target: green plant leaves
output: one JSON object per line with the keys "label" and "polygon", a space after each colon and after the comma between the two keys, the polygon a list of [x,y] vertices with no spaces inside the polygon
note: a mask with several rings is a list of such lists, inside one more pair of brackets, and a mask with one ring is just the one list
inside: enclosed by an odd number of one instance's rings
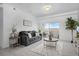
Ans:
{"label": "green plant leaves", "polygon": [[66,25],[66,29],[72,30],[76,30],[77,27],[79,23],[76,21],[71,18],[73,17],[69,17],[68,19],[67,17]]}

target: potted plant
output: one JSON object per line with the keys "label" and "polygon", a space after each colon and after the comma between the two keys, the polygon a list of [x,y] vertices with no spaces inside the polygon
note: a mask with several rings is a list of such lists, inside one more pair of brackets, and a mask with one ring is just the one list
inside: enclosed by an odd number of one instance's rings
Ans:
{"label": "potted plant", "polygon": [[66,29],[72,30],[71,31],[72,38],[71,43],[73,43],[73,31],[77,29],[78,22],[76,21],[71,17],[69,17],[68,19],[67,17],[66,25]]}
{"label": "potted plant", "polygon": [[38,29],[39,35],[42,36],[41,31],[42,30]]}

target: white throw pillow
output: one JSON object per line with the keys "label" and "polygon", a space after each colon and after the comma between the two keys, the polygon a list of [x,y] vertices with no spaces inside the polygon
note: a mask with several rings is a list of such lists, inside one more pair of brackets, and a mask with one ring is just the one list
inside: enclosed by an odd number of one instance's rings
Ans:
{"label": "white throw pillow", "polygon": [[36,36],[39,36],[39,33],[36,33]]}
{"label": "white throw pillow", "polygon": [[29,38],[32,38],[31,34],[29,32],[28,34]]}

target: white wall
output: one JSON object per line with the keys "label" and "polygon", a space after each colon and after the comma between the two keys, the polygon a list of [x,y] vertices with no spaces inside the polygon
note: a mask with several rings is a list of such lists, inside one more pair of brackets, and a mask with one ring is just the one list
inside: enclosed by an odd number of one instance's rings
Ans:
{"label": "white wall", "polygon": [[[30,30],[28,31],[33,30],[37,30],[35,21],[33,20],[35,19],[32,15],[28,13],[24,13],[24,12],[15,7],[16,9],[17,10],[13,10],[14,6],[6,4],[3,4],[3,9],[4,7],[3,13],[4,11],[3,15],[4,13],[3,17],[4,15],[3,19],[4,17],[3,24],[3,34],[2,47],[3,48],[9,47],[9,38],[13,24],[14,26],[15,24],[18,32],[21,31],[26,31]],[[29,20],[32,21],[32,26],[31,27],[25,26],[23,26],[23,19]]]}
{"label": "white wall", "polygon": [[[78,20],[77,13],[77,11],[72,11],[74,12],[70,12],[62,14],[54,15],[44,17],[40,17],[40,19],[39,17],[40,23],[53,22],[59,22],[60,24],[59,39],[60,38],[62,40],[66,40],[71,41],[71,32],[70,31],[65,29],[65,26],[66,18],[71,17],[73,17],[73,19]],[[76,36],[76,33],[74,31],[74,36]]]}
{"label": "white wall", "polygon": [[0,47],[1,47],[3,36],[3,7],[0,7]]}

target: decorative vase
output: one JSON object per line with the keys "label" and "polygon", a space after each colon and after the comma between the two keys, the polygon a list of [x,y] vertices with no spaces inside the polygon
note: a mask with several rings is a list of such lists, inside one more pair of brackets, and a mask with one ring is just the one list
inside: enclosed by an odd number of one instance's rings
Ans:
{"label": "decorative vase", "polygon": [[50,34],[49,36],[49,40],[51,41],[52,40],[52,36]]}

